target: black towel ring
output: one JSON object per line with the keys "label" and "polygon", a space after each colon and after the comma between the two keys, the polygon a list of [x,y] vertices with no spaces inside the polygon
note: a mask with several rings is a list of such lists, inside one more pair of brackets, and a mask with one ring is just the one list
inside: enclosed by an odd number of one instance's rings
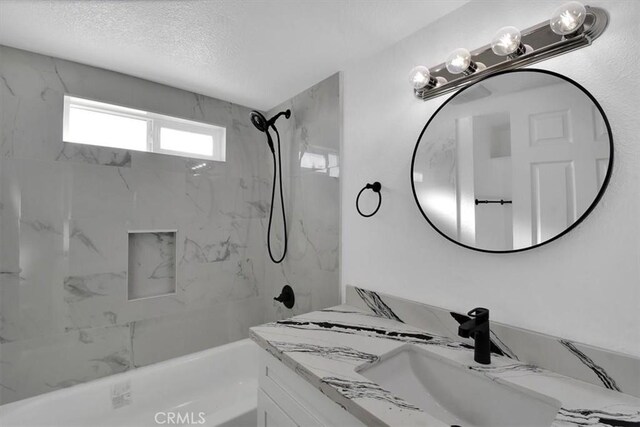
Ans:
{"label": "black towel ring", "polygon": [[[368,183],[359,191],[356,200],[356,208],[359,214],[363,217],[367,218],[375,215],[380,208],[382,202],[381,189],[381,184],[377,181],[372,184]],[[378,194],[378,205],[373,212],[369,214],[365,214],[360,210],[359,205],[359,199],[361,195],[366,189],[370,189]]]}

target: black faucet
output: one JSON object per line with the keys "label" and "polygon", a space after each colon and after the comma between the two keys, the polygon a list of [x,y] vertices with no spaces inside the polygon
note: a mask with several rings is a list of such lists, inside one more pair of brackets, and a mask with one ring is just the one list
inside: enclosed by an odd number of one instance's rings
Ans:
{"label": "black faucet", "polygon": [[474,341],[474,360],[481,364],[490,364],[491,360],[491,347],[489,321],[489,309],[478,307],[472,310],[467,314],[471,319],[460,325],[458,331],[458,336],[465,338],[473,337]]}

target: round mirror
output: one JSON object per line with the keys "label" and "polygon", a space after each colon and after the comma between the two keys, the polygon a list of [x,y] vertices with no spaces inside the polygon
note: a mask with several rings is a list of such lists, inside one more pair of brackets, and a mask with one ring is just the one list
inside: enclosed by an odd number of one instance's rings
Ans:
{"label": "round mirror", "polygon": [[444,237],[467,248],[488,252],[512,252],[525,250],[550,242],[566,233],[584,219],[597,203],[606,188],[612,169],[613,149],[610,126],[599,104],[583,87],[563,76],[543,70],[515,70],[492,75],[459,91],[442,105],[429,120],[417,141],[412,160],[412,186],[416,202],[427,221]]}

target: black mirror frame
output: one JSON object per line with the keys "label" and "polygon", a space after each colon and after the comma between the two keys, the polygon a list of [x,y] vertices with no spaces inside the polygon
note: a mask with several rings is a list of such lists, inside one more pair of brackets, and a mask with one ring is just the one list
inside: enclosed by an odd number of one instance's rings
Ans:
{"label": "black mirror frame", "polygon": [[[590,214],[601,199],[609,183],[612,174],[614,155],[613,137],[611,127],[608,119],[603,109],[594,96],[581,85],[575,81],[561,74],[547,70],[537,69],[516,69],[497,72],[479,80],[471,85],[465,87],[456,92],[441,105],[437,109],[432,115],[422,130],[417,140],[412,156],[410,172],[410,179],[413,196],[416,203],[421,213],[428,223],[441,235],[448,240],[458,245],[475,251],[487,253],[513,253],[527,251],[544,245],[552,242],[565,235],[575,228]],[[450,101],[463,92],[486,80],[501,74],[524,73],[529,73],[531,72],[548,74],[564,80],[572,84],[583,92],[594,104],[602,116],[604,121],[609,139],[609,145],[610,153],[606,176],[598,193],[591,204],[581,216],[573,223],[563,231],[555,236],[541,243],[524,248],[500,251],[494,250],[483,249],[463,244],[452,238],[440,230],[429,218],[420,204],[416,191],[415,184],[413,178],[413,172],[417,153],[420,142],[425,132],[430,124],[438,114]]]}

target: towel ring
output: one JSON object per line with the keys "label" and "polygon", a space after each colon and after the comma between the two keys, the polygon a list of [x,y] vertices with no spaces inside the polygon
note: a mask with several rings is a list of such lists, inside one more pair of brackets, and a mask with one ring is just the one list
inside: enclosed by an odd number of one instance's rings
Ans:
{"label": "towel ring", "polygon": [[[368,182],[359,192],[356,199],[356,208],[359,214],[363,217],[367,218],[372,216],[376,214],[380,208],[382,202],[381,189],[381,184],[377,181],[372,184]],[[359,205],[359,200],[361,195],[366,189],[370,189],[378,194],[378,204],[376,208],[373,212],[369,214],[365,214],[360,210]]]}

